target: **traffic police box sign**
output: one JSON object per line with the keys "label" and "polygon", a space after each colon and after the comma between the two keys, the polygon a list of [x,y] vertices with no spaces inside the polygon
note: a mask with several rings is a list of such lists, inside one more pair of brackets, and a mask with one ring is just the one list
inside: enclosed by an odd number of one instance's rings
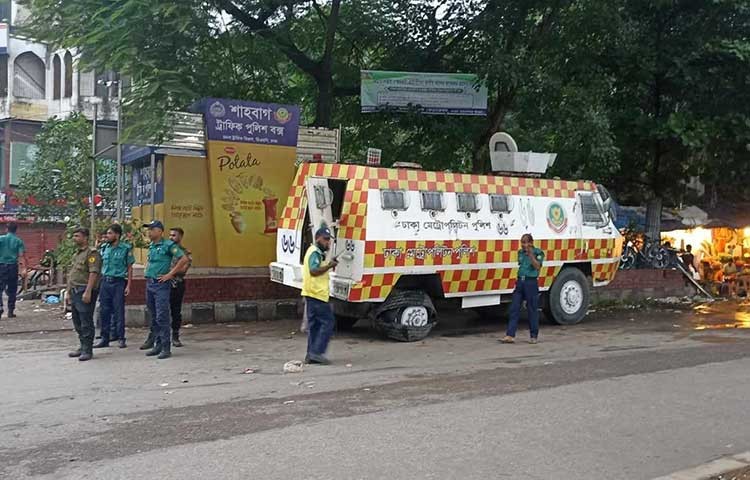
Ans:
{"label": "traffic police box sign", "polygon": [[265,266],[274,259],[279,210],[279,205],[284,205],[293,179],[300,115],[298,106],[210,98],[203,101],[206,127],[207,147],[217,260],[218,266]]}

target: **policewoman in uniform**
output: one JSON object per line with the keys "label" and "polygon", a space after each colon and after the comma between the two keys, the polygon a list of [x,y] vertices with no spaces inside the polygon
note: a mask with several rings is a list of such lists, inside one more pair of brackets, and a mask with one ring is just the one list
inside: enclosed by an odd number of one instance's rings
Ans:
{"label": "policewoman in uniform", "polygon": [[[147,306],[151,316],[151,329],[148,338],[140,348],[143,350],[152,349],[145,355],[150,356],[158,356],[159,360],[171,357],[170,296],[172,281],[177,273],[184,270],[188,260],[179,246],[170,240],[163,238],[164,226],[161,221],[155,220],[143,227],[149,229],[148,233],[150,240],[148,258],[145,273],[147,287],[146,296]],[[172,267],[172,258],[178,258],[177,263]]]}
{"label": "policewoman in uniform", "polygon": [[79,227],[73,231],[73,239],[77,249],[72,261],[71,269],[68,278],[66,302],[72,309],[72,317],[75,329],[78,334],[80,345],[79,349],[69,353],[69,357],[77,358],[81,361],[91,360],[93,353],[93,344],[95,332],[94,321],[94,308],[96,303],[97,289],[101,267],[101,257],[96,248],[89,246],[89,232],[87,228]]}
{"label": "policewoman in uniform", "polygon": [[325,252],[329,250],[331,242],[331,231],[324,226],[315,233],[315,243],[309,247],[304,258],[302,294],[305,300],[308,323],[308,342],[306,363],[323,364],[330,364],[325,355],[334,327],[334,316],[329,303],[330,292],[329,281],[329,271],[337,265],[335,258],[329,262],[325,262]]}
{"label": "policewoman in uniform", "polygon": [[530,343],[536,344],[539,331],[539,301],[538,278],[545,255],[543,251],[533,246],[533,237],[529,234],[524,234],[521,239],[521,249],[518,253],[518,276],[510,309],[510,317],[505,337],[500,340],[504,343],[514,343],[519,319],[522,300],[526,302],[530,332]]}
{"label": "policewoman in uniform", "polygon": [[132,266],[135,262],[131,246],[126,243],[121,242],[122,228],[119,224],[112,224],[106,232],[107,240],[100,247],[100,254],[102,258],[102,277],[99,294],[99,307],[101,331],[101,339],[93,348],[101,348],[108,347],[112,337],[118,339],[119,348],[126,348],[125,325],[125,298],[128,293],[128,286],[132,278]]}

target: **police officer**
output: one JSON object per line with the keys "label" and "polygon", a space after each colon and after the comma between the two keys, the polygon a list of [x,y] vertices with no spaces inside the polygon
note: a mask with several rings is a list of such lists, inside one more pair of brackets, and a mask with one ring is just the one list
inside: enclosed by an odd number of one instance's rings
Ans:
{"label": "police officer", "polygon": [[518,276],[510,309],[510,317],[505,336],[500,341],[504,343],[514,343],[520,315],[521,303],[525,300],[527,308],[530,332],[530,338],[529,343],[536,344],[539,332],[539,301],[538,278],[545,256],[544,252],[540,249],[535,247],[533,238],[531,234],[524,234],[521,239],[521,249],[518,253]]}
{"label": "police officer", "polygon": [[24,243],[20,238],[16,236],[17,228],[17,224],[12,222],[7,224],[7,234],[0,238],[0,317],[2,317],[3,310],[2,303],[2,293],[6,291],[8,299],[8,317],[11,318],[17,317],[14,312],[15,309],[18,286],[19,262],[21,269],[21,273],[25,278],[26,270],[25,248]]}
{"label": "police officer", "polygon": [[[184,270],[188,260],[179,246],[170,240],[163,238],[164,227],[161,221],[155,220],[143,227],[149,229],[148,234],[151,242],[149,248],[148,259],[145,274],[147,286],[146,299],[151,318],[151,330],[147,339],[141,347],[142,350],[151,349],[146,356],[158,356],[159,360],[171,357],[170,297],[171,282],[175,277],[176,273]],[[178,258],[177,263],[172,267],[172,258]]]}
{"label": "police officer", "polygon": [[[185,280],[185,276],[192,263],[192,259],[191,252],[186,249],[182,243],[184,235],[184,230],[179,227],[170,228],[170,240],[181,247],[188,261],[184,271],[177,272],[172,282],[172,286],[170,296],[170,302],[172,337],[172,344],[176,347],[182,347],[183,345],[180,339],[180,331],[182,320],[181,310],[186,288]],[[179,259],[173,257],[171,266],[174,267]]]}
{"label": "police officer", "polygon": [[101,348],[108,347],[112,336],[118,339],[119,348],[126,348],[125,327],[124,321],[125,309],[125,298],[129,292],[129,288],[132,278],[132,266],[135,262],[131,246],[121,241],[122,227],[118,224],[112,224],[106,232],[107,240],[100,248],[100,252],[102,259],[102,280],[99,295],[101,334],[101,339],[93,348]]}
{"label": "police officer", "polygon": [[71,270],[68,276],[68,285],[66,297],[66,304],[72,307],[72,315],[74,326],[79,337],[80,345],[78,350],[69,353],[69,357],[77,358],[81,361],[91,360],[93,354],[94,328],[93,312],[96,303],[97,287],[101,270],[101,258],[96,248],[88,246],[89,232],[87,228],[79,227],[73,231],[73,237],[77,250],[73,258]]}

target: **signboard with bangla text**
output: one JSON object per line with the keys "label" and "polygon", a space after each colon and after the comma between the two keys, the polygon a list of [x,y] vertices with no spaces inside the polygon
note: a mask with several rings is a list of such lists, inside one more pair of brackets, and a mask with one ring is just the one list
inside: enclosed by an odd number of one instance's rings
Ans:
{"label": "signboard with bangla text", "polygon": [[487,88],[475,74],[449,73],[422,73],[362,70],[361,75],[361,112],[366,113],[385,111],[416,111],[424,114],[443,115],[487,116]]}
{"label": "signboard with bangla text", "polygon": [[300,115],[299,107],[295,106],[224,99],[208,99],[203,103],[206,126],[208,167],[216,248],[216,259],[218,266],[235,267],[267,266],[275,258],[278,217],[287,197],[294,176]]}

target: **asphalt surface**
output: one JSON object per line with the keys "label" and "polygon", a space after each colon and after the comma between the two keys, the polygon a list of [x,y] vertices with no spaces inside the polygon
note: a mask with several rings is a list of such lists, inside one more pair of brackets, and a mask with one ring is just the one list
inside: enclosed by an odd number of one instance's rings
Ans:
{"label": "asphalt surface", "polygon": [[[191,478],[368,479],[463,478],[648,479],[750,449],[747,403],[750,392],[750,330],[745,305],[723,304],[692,309],[669,307],[595,312],[581,325],[566,328],[543,326],[540,345],[499,345],[502,322],[457,311],[427,341],[404,345],[381,340],[363,326],[332,341],[330,367],[309,367],[301,374],[281,374],[283,362],[304,356],[305,337],[295,332],[297,322],[243,324],[185,329],[186,346],[165,362],[145,358],[135,347],[144,331],[129,331],[131,348],[98,350],[94,361],[83,364],[65,358],[66,346],[74,344],[74,337],[66,331],[36,331],[30,318],[27,333],[0,334],[0,478]],[[50,312],[36,312],[39,322],[50,322]]]}

